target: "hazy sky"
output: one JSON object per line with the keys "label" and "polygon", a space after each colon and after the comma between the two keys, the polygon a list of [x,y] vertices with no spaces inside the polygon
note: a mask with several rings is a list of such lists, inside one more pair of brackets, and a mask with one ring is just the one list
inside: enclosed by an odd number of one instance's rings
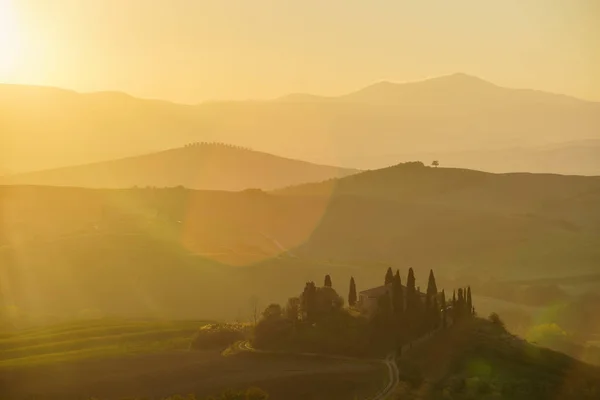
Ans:
{"label": "hazy sky", "polygon": [[211,0],[0,0],[0,81],[58,86],[82,91],[121,90],[138,96],[164,98],[182,102],[196,102],[213,99],[269,98],[292,92],[309,92],[319,94],[340,94],[380,80],[405,81],[458,72],[473,74],[505,86],[533,88],[565,93],[600,102],[600,0]]}

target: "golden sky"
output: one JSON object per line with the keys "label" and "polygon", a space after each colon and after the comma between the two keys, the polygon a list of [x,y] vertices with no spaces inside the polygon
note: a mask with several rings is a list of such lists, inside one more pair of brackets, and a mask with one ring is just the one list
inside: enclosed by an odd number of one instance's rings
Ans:
{"label": "golden sky", "polygon": [[190,103],[218,99],[270,98],[293,92],[308,92],[318,94],[341,94],[380,80],[408,81],[457,72],[472,74],[504,86],[542,89],[600,101],[600,0],[511,0],[493,1],[471,0],[125,0],[0,0],[0,82],[57,86],[82,91],[119,90],[143,97],[161,98]]}

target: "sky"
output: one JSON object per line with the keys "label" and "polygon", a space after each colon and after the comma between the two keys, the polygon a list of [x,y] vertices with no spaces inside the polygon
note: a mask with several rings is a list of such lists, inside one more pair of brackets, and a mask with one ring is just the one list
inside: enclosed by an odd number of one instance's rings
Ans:
{"label": "sky", "polygon": [[0,82],[55,86],[82,91],[124,91],[136,96],[190,103],[212,100],[266,99],[297,92],[331,95],[346,93],[378,81],[411,81],[458,72],[475,75],[503,86],[540,89],[600,101],[600,0],[512,0],[492,1],[470,0],[154,0],[0,0]]}

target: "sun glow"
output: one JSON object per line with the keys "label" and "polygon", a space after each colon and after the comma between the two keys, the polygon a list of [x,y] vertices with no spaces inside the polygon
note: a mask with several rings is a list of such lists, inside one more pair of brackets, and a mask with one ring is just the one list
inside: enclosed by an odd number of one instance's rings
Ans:
{"label": "sun glow", "polygon": [[13,0],[0,0],[0,81],[4,81],[11,77],[17,67],[19,61],[21,49],[20,36]]}

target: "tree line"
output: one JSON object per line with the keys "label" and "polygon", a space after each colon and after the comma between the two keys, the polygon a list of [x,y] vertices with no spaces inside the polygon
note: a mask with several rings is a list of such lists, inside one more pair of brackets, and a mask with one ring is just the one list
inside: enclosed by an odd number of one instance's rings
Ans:
{"label": "tree line", "polygon": [[[423,293],[417,285],[414,270],[409,268],[405,287],[402,283],[399,270],[393,273],[392,268],[387,269],[384,280],[385,294],[379,297],[377,307],[372,320],[381,330],[390,330],[395,332],[397,342],[408,342],[429,332],[446,327],[450,324],[473,315],[475,311],[473,306],[470,287],[455,289],[451,302],[447,301],[445,290],[438,291],[434,272],[430,269],[426,292]],[[349,299],[355,297],[355,282],[351,280]]]}
{"label": "tree line", "polygon": [[[348,308],[344,308],[344,300],[333,288],[331,275],[325,275],[322,287],[311,281],[306,283],[300,296],[290,298],[284,307],[274,303],[268,306],[255,330],[255,335],[260,343],[273,343],[285,337],[289,338],[301,332],[309,336],[310,329],[318,329],[323,336],[323,326],[336,330],[339,341],[343,335],[344,327],[356,331],[361,324],[362,334],[370,336],[369,342],[380,340],[397,346],[411,341],[428,333],[470,317],[476,313],[473,306],[470,286],[453,291],[452,299],[448,301],[444,290],[439,291],[433,270],[429,274],[427,289],[424,294],[417,285],[414,271],[411,267],[404,286],[398,269],[395,273],[389,267],[385,275],[382,287],[376,289],[381,293],[377,298],[374,310],[368,309],[367,305],[361,302],[354,277],[350,278],[347,300]],[[359,318],[365,316],[369,318]]]}
{"label": "tree line", "polygon": [[252,151],[253,150],[249,147],[242,146],[236,145],[220,142],[208,142],[205,141],[201,142],[193,142],[185,144],[184,147],[185,148],[204,146],[211,146],[229,148],[235,149]]}

